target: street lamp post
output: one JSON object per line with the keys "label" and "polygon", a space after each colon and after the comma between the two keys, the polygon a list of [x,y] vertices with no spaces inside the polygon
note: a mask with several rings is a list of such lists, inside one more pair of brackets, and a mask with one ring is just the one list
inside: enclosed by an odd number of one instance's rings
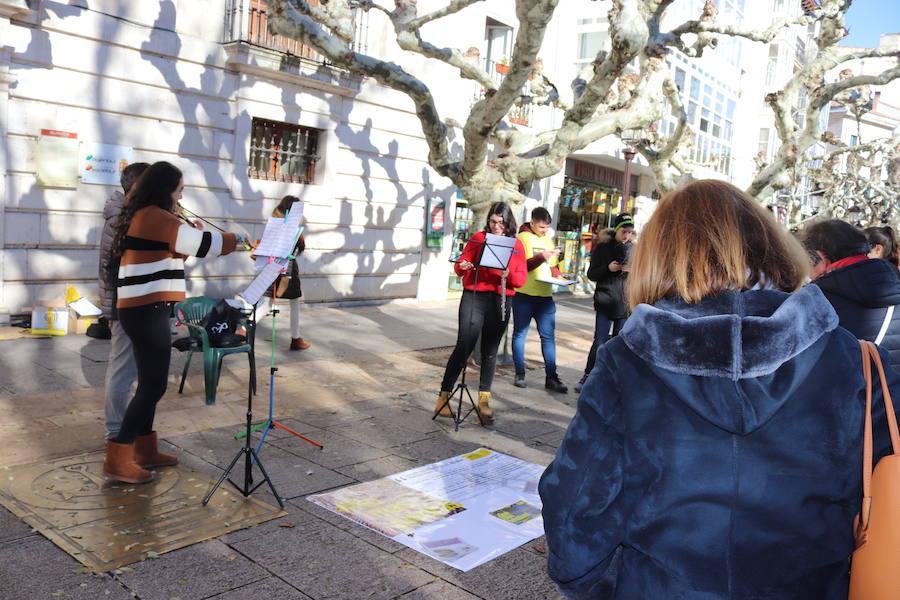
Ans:
{"label": "street lamp post", "polygon": [[636,151],[629,147],[624,148],[625,165],[623,191],[623,195],[621,200],[619,214],[624,213],[627,208],[627,204],[630,192],[632,159],[633,160],[636,154]]}
{"label": "street lamp post", "polygon": [[624,213],[627,209],[627,205],[631,190],[631,182],[632,162],[637,153],[633,146],[640,142],[641,131],[638,129],[626,129],[622,131],[620,138],[625,145],[623,152],[625,159],[625,164],[623,190],[619,213]]}

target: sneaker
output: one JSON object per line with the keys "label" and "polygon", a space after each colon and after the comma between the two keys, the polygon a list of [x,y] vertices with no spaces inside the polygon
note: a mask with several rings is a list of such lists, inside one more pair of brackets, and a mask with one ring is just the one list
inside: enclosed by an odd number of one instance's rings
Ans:
{"label": "sneaker", "polygon": [[576,392],[580,392],[589,375],[588,373],[584,373],[580,380],[574,385],[574,389]]}
{"label": "sneaker", "polygon": [[524,372],[517,372],[515,375],[514,386],[526,389],[527,385]]}
{"label": "sneaker", "polygon": [[561,393],[567,393],[568,389],[560,380],[557,374],[547,375],[545,382],[545,387],[551,391]]}

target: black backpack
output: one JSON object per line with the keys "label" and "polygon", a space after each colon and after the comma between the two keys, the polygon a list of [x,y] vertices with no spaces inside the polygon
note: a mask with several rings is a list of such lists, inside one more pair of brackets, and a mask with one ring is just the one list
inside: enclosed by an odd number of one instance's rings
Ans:
{"label": "black backpack", "polygon": [[246,343],[246,336],[235,333],[242,315],[240,311],[232,307],[223,299],[218,302],[207,315],[202,324],[206,331],[211,347],[232,347]]}

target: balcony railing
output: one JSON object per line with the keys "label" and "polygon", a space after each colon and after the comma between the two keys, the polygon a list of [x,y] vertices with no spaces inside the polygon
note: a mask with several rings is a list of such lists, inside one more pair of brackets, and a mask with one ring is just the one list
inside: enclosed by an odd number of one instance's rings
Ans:
{"label": "balcony railing", "polygon": [[[316,62],[326,62],[323,56],[313,48],[295,39],[280,35],[271,34],[268,30],[268,13],[265,0],[229,0],[230,4],[226,16],[226,42],[241,41]],[[353,13],[356,34],[352,48],[358,52],[367,52],[368,16],[366,12],[354,8]],[[310,5],[317,6],[321,4],[320,0],[308,0]]]}

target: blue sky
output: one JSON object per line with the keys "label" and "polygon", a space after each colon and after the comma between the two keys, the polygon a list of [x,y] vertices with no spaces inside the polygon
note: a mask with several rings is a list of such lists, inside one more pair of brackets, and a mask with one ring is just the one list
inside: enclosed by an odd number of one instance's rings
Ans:
{"label": "blue sky", "polygon": [[862,47],[877,47],[880,33],[900,33],[900,0],[854,0],[846,16],[847,26],[851,34],[840,43],[843,45]]}

